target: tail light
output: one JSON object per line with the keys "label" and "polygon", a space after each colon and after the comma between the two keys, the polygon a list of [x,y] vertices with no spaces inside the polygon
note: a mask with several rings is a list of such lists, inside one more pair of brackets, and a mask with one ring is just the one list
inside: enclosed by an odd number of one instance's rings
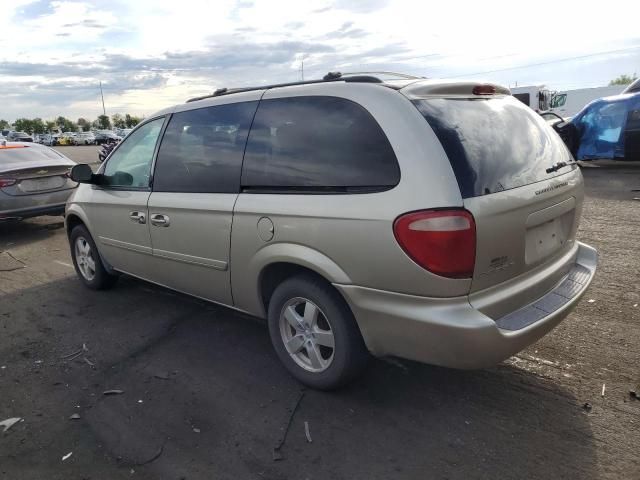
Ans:
{"label": "tail light", "polygon": [[497,92],[495,86],[487,84],[482,84],[484,85],[478,85],[473,88],[472,93],[475,95],[493,95]]}
{"label": "tail light", "polygon": [[422,267],[438,275],[451,278],[472,278],[475,262],[476,240],[476,233],[474,217],[467,211],[460,209],[448,209],[446,210],[428,210],[409,213],[398,217],[394,223],[394,233],[397,241],[410,258]]}
{"label": "tail light", "polygon": [[14,185],[17,181],[16,179],[6,178],[0,178],[0,188],[2,188]]}

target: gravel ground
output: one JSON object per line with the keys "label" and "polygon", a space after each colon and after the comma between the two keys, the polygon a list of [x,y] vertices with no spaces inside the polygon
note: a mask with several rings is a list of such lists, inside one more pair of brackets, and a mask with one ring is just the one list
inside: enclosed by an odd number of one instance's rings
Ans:
{"label": "gravel ground", "polygon": [[[616,164],[584,169],[587,196],[579,238],[599,249],[601,257],[598,274],[584,300],[558,328],[531,348],[490,370],[464,372],[393,360],[374,360],[363,378],[349,388],[333,394],[304,390],[278,365],[263,322],[133,279],[123,277],[114,291],[95,292],[82,288],[73,271],[61,219],[54,217],[0,225],[0,361],[0,421],[10,417],[25,418],[0,437],[0,478],[13,479],[354,479],[425,478],[548,479],[640,479],[640,402],[628,393],[640,386],[640,261],[638,239],[640,232],[640,205],[631,189],[640,187],[640,165]],[[61,151],[80,162],[95,158],[96,147],[61,147]],[[298,401],[278,462],[273,460],[273,449],[281,442]],[[104,395],[104,390],[123,390],[122,394]],[[305,421],[313,442],[305,438]]]}

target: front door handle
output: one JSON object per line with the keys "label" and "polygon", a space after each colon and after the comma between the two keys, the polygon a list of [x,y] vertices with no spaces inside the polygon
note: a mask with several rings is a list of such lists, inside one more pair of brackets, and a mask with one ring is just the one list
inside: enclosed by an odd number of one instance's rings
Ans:
{"label": "front door handle", "polygon": [[170,224],[170,219],[167,215],[159,214],[155,213],[157,214],[151,214],[150,220],[153,225],[155,226],[168,227]]}
{"label": "front door handle", "polygon": [[130,220],[136,223],[143,224],[147,223],[146,222],[146,216],[143,212],[133,211],[129,213],[129,216]]}

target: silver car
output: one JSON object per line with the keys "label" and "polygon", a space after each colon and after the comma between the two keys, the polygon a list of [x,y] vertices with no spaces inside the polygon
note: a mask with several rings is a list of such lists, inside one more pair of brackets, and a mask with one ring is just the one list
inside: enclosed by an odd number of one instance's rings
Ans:
{"label": "silver car", "polygon": [[67,175],[75,163],[51,148],[34,143],[24,143],[0,141],[0,221],[7,220],[16,220],[43,215],[63,215],[67,199],[76,185]]}
{"label": "silver car", "polygon": [[512,97],[506,88],[491,84],[414,79],[382,81],[378,77],[330,75],[319,81],[245,89],[225,90],[163,110],[139,125],[109,156],[95,175],[86,165],[75,166],[71,177],[82,183],[68,202],[66,224],[76,271],[86,286],[96,289],[111,287],[121,272],[267,319],[272,342],[281,361],[298,380],[314,388],[329,389],[345,384],[362,370],[369,355],[394,356],[455,368],[479,368],[496,364],[538,340],[566,317],[590,284],[596,269],[597,251],[575,240],[585,190],[581,173],[562,141],[542,118]]}
{"label": "silver car", "polygon": [[94,134],[90,132],[82,132],[76,134],[71,140],[72,144],[77,146],[80,145],[92,145],[96,143],[96,138]]}

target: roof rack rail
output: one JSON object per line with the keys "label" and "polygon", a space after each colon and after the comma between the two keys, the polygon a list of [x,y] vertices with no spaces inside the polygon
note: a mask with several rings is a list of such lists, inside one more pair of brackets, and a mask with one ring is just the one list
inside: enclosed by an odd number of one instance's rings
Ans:
{"label": "roof rack rail", "polygon": [[358,74],[343,74],[339,72],[329,72],[321,79],[274,84],[251,87],[227,88],[222,88],[215,90],[213,94],[196,97],[188,99],[186,103],[193,102],[209,98],[231,94],[259,90],[300,85],[305,85],[329,82],[341,81],[351,83],[384,83],[381,79],[372,75]]}
{"label": "roof rack rail", "polygon": [[409,80],[418,80],[425,79],[426,77],[410,75],[397,72],[387,71],[363,71],[361,72],[346,72],[342,73],[343,77],[347,75],[387,75]]}

